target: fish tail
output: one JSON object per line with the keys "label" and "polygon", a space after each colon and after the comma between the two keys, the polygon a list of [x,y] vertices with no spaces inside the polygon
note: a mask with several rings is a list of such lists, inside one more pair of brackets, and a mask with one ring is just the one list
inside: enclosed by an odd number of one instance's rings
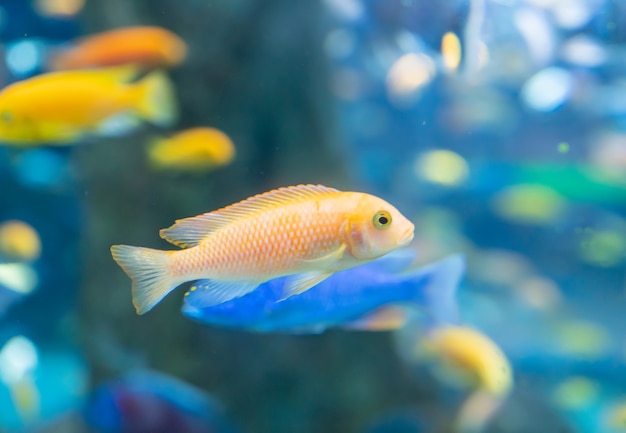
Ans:
{"label": "fish tail", "polygon": [[170,272],[171,252],[147,248],[122,245],[112,245],[111,250],[113,258],[124,271],[132,279],[132,300],[138,315],[144,314],[150,310],[168,294],[179,285]]}
{"label": "fish tail", "polygon": [[465,259],[463,255],[459,254],[454,254],[444,259],[421,268],[420,272],[429,277],[429,281],[423,293],[419,295],[423,297],[423,302],[431,320],[431,326],[438,326],[444,323],[458,323],[460,320],[456,296],[458,287],[465,271]]}
{"label": "fish tail", "polygon": [[137,103],[136,107],[142,117],[151,122],[159,126],[165,127],[172,126],[176,121],[178,117],[178,112],[175,94],[173,86],[171,82],[165,73],[161,71],[156,71],[149,74],[136,84],[138,90]]}

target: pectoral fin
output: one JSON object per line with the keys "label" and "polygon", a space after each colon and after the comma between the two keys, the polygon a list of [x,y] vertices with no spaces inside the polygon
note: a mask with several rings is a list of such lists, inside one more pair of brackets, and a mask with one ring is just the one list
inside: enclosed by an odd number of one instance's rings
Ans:
{"label": "pectoral fin", "polygon": [[347,247],[344,243],[335,250],[326,255],[317,258],[311,259],[303,260],[304,263],[311,264],[320,265],[320,266],[324,263],[335,262],[343,258],[344,253]]}
{"label": "pectoral fin", "polygon": [[283,292],[283,296],[278,302],[282,301],[294,295],[302,293],[318,284],[333,274],[332,272],[307,272],[305,273],[297,274],[288,279]]}
{"label": "pectoral fin", "polygon": [[194,296],[194,306],[200,308],[214,306],[242,296],[254,290],[259,284],[255,282],[206,280],[199,280],[190,288],[189,292],[198,292]]}

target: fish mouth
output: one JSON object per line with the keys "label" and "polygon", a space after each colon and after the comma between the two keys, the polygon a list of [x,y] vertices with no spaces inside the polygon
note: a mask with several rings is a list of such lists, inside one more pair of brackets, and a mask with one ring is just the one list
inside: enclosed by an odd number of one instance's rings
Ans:
{"label": "fish mouth", "polygon": [[405,245],[412,241],[414,237],[414,225],[410,224],[412,225],[406,229],[403,233],[400,239],[400,243],[401,245]]}

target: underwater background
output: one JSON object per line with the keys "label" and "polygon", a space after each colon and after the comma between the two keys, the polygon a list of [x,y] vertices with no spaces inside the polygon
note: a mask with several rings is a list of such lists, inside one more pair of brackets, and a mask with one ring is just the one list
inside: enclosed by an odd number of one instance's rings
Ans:
{"label": "underwater background", "polygon": [[[97,130],[85,128],[70,143],[38,138],[24,144],[0,137],[0,432],[265,432],[272,433],[547,432],[626,432],[626,2],[617,0],[0,0],[0,81],[3,87],[62,69],[59,58],[89,35],[136,26],[167,28],[171,54],[141,33],[77,54],[79,63],[90,55],[114,58],[85,68],[140,64],[145,77],[156,71],[171,82],[178,116],[167,125],[124,118]],[[138,316],[131,300],[131,281],[111,257],[110,246],[120,243],[169,250],[158,231],[183,218],[203,214],[272,189],[298,184],[321,184],[341,190],[369,192],[394,204],[415,226],[413,268],[426,271],[401,277],[385,265],[357,270],[283,306],[259,291],[263,304],[250,295],[218,309],[194,308],[193,290],[176,289],[147,314]],[[368,321],[376,307],[408,303],[422,311],[410,319]],[[453,297],[455,306],[434,321],[430,290]],[[284,318],[307,321],[306,311],[325,323],[305,332]],[[210,128],[210,135],[176,140],[175,132],[199,127]],[[463,257],[463,266],[424,267],[451,257]],[[0,90],[0,119],[14,117]],[[355,306],[365,315],[343,320],[339,313]],[[72,99],[58,98],[59,112],[72,110]],[[350,296],[332,290],[344,284],[356,290]],[[389,298],[373,298],[386,289]]]}

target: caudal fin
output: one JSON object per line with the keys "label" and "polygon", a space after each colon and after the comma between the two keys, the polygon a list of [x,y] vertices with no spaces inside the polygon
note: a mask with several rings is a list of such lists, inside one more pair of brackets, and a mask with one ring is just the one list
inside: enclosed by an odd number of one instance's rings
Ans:
{"label": "caudal fin", "polygon": [[138,314],[143,314],[149,311],[179,284],[170,274],[170,252],[124,245],[115,245],[110,248],[113,258],[132,280],[132,300]]}
{"label": "caudal fin", "polygon": [[172,126],[176,121],[178,116],[178,112],[175,94],[172,84],[166,74],[161,71],[156,71],[151,73],[137,83],[139,93],[136,107],[141,117],[158,126],[165,127]]}
{"label": "caudal fin", "polygon": [[[460,321],[456,296],[457,289],[465,269],[465,261],[462,255],[456,254],[439,261],[417,269],[406,271],[400,274],[405,280],[403,284],[409,286],[414,294],[414,304],[421,306],[420,311],[425,314],[416,315],[410,303],[399,305],[390,304],[382,306],[352,321],[340,326],[345,329],[374,331],[379,330],[392,330],[407,327],[412,329],[416,326],[432,329],[443,324],[456,324]],[[380,272],[399,272],[418,256],[415,250],[407,248],[390,254],[367,265],[371,269],[375,269]],[[400,338],[412,338],[413,332],[399,332]],[[405,334],[409,337],[401,336]]]}
{"label": "caudal fin", "polygon": [[422,275],[427,276],[429,280],[427,285],[419,295],[421,299],[426,313],[430,322],[429,326],[438,326],[442,324],[457,324],[461,322],[457,300],[457,289],[464,275],[465,269],[465,257],[460,254],[455,254],[446,258],[413,271],[415,276]]}

